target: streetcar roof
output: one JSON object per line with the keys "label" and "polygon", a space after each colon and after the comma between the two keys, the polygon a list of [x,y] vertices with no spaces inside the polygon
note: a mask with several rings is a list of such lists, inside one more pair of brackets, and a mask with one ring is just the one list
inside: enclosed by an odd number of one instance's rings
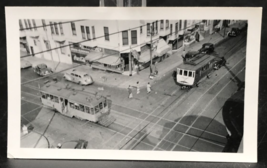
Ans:
{"label": "streetcar roof", "polygon": [[73,91],[62,88],[57,86],[51,85],[48,84],[48,85],[43,86],[41,90],[42,91],[49,94],[57,96],[64,98],[68,98],[72,93]]}
{"label": "streetcar roof", "polygon": [[78,103],[84,105],[86,105],[90,107],[98,105],[99,103],[104,101],[106,99],[102,96],[96,95],[95,97],[95,95],[91,93],[86,94],[81,92],[76,92],[72,94],[71,94],[69,98],[69,101]]}
{"label": "streetcar roof", "polygon": [[199,63],[195,65],[186,63],[183,63],[178,66],[179,69],[191,70],[193,71],[198,70],[198,69],[203,67],[204,66],[209,62],[216,58],[217,57],[215,57],[211,55],[206,55],[202,56],[200,59],[199,57],[199,61],[198,59]]}

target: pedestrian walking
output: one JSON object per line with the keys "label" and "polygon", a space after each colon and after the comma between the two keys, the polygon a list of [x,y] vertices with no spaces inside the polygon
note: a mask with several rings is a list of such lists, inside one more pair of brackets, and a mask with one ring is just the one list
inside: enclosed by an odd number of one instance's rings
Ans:
{"label": "pedestrian walking", "polygon": [[139,74],[139,67],[136,63],[135,66],[136,74],[140,75]]}
{"label": "pedestrian walking", "polygon": [[138,81],[136,86],[137,90],[137,94],[141,93],[140,92],[139,81]]}
{"label": "pedestrian walking", "polygon": [[150,93],[151,91],[151,86],[149,82],[148,81],[147,88],[147,93]]}
{"label": "pedestrian walking", "polygon": [[129,84],[128,90],[128,94],[129,92],[128,98],[131,98],[129,99],[133,98],[132,89],[132,88]]}
{"label": "pedestrian walking", "polygon": [[199,42],[199,33],[197,31],[195,37],[197,42]]}

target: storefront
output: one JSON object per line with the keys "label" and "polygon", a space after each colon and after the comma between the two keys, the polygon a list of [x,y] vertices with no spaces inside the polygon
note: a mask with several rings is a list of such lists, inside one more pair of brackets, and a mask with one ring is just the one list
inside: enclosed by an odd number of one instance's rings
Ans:
{"label": "storefront", "polygon": [[176,50],[182,47],[183,45],[184,35],[179,35],[177,39],[173,40],[169,40],[169,43],[173,44],[172,45],[172,50]]}
{"label": "storefront", "polygon": [[121,59],[120,55],[103,55],[102,57],[92,62],[91,67],[93,68],[102,70],[107,71],[119,73],[123,73],[124,70],[123,66],[124,66],[123,62],[125,62]]}

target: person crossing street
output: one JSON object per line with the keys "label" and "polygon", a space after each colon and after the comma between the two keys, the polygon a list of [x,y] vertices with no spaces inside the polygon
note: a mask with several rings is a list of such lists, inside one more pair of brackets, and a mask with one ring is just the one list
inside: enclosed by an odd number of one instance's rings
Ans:
{"label": "person crossing street", "polygon": [[132,89],[132,88],[129,84],[128,91],[128,95],[129,93],[128,97],[129,99],[133,98]]}
{"label": "person crossing street", "polygon": [[151,91],[151,86],[149,82],[148,81],[147,88],[147,93],[150,93]]}

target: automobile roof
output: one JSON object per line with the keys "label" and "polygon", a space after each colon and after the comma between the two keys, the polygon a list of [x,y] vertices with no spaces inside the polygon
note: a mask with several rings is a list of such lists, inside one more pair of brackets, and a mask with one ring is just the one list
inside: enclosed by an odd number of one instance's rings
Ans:
{"label": "automobile roof", "polygon": [[42,68],[47,68],[47,65],[43,63],[39,64],[38,63],[37,67]]}
{"label": "automobile roof", "polygon": [[73,69],[73,70],[69,72],[77,74],[80,75],[84,75],[89,73],[86,72],[81,70],[75,69]]}
{"label": "automobile roof", "polygon": [[205,55],[201,57],[197,60],[198,62],[199,63],[194,65],[194,64],[183,63],[178,66],[179,69],[190,70],[194,71],[197,70],[205,65],[212,60],[216,58],[217,57],[215,57],[211,55]]}

